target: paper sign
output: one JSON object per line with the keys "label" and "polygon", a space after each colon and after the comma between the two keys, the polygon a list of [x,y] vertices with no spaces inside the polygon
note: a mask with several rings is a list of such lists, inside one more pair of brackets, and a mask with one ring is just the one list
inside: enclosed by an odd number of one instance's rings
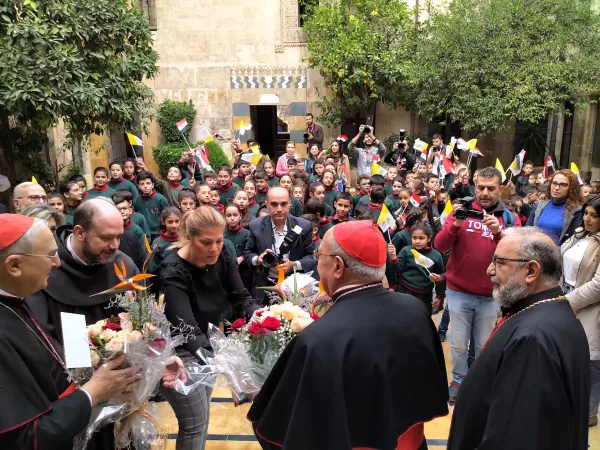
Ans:
{"label": "paper sign", "polygon": [[278,94],[260,94],[259,99],[259,103],[262,104],[278,104],[280,103],[280,99]]}
{"label": "paper sign", "polygon": [[75,368],[92,367],[91,360],[88,335],[86,323],[84,315],[67,313],[61,312],[61,318],[65,355],[65,360],[67,368]]}

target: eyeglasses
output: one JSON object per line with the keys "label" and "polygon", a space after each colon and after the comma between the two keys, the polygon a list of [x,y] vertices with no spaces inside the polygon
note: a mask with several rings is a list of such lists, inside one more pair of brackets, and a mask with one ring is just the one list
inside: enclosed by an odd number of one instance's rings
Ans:
{"label": "eyeglasses", "polygon": [[557,187],[562,188],[567,188],[569,187],[569,183],[561,182],[557,182],[553,181],[551,184],[552,187],[555,188]]}
{"label": "eyeglasses", "polygon": [[526,259],[506,258],[502,257],[498,257],[494,255],[492,259],[492,263],[495,269],[499,260],[501,263],[504,261],[520,262],[527,263],[533,260]]}
{"label": "eyeglasses", "polygon": [[20,253],[15,253],[15,255],[27,256],[38,257],[44,257],[52,259],[55,259],[58,255],[59,250],[55,249],[49,254],[40,254]]}
{"label": "eyeglasses", "polygon": [[[313,253],[314,258],[316,262],[318,262],[320,258],[324,256],[335,257],[339,257],[339,255],[327,254],[321,253],[317,250],[316,249]],[[345,267],[347,267],[347,265],[345,261],[340,257],[340,258],[344,264]]]}
{"label": "eyeglasses", "polygon": [[27,198],[34,203],[36,203],[40,202],[40,200],[44,203],[48,202],[47,201],[47,196],[33,195],[29,195],[31,196],[21,197],[17,198],[20,199]]}

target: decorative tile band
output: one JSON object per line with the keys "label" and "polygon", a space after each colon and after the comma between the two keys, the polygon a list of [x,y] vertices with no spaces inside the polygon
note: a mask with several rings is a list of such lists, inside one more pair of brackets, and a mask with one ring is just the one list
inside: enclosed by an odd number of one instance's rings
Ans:
{"label": "decorative tile band", "polygon": [[231,89],[257,89],[261,88],[266,89],[278,88],[282,89],[293,88],[295,89],[307,87],[307,78],[304,74],[299,76],[231,76]]}

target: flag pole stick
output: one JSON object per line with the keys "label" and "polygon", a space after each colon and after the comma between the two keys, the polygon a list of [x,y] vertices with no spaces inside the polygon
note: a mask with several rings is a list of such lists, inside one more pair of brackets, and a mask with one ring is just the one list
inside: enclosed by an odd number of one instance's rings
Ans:
{"label": "flag pole stick", "polygon": [[182,137],[186,143],[189,149],[192,150],[192,149],[189,143],[184,134],[180,132],[180,133]]}
{"label": "flag pole stick", "polygon": [[389,226],[387,230],[389,240],[390,244],[392,242],[391,233],[390,235]]}

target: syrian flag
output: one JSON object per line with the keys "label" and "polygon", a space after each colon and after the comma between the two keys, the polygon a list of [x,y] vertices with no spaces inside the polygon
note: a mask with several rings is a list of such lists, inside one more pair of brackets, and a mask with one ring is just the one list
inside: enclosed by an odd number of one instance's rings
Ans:
{"label": "syrian flag", "polygon": [[204,144],[202,145],[198,145],[195,152],[195,159],[202,169],[205,169],[210,168],[210,164],[208,156],[208,150],[207,146]]}
{"label": "syrian flag", "polygon": [[189,128],[186,117],[177,122],[176,125],[180,133],[185,133]]}
{"label": "syrian flag", "polygon": [[439,170],[440,170],[440,175],[444,178],[448,175],[454,173],[455,171],[455,166],[449,159],[445,158],[443,158],[442,163]]}
{"label": "syrian flag", "polygon": [[345,135],[339,135],[337,138],[337,140],[342,142],[346,142],[348,141],[348,137]]}
{"label": "syrian flag", "polygon": [[[547,157],[545,161],[543,175],[544,173],[544,179],[547,179],[556,171],[551,156],[547,156]],[[552,170],[552,172],[549,171]]]}
{"label": "syrian flag", "polygon": [[427,146],[425,146],[421,153],[419,157],[421,159],[425,162],[426,162],[427,158]]}
{"label": "syrian flag", "polygon": [[472,157],[478,158],[484,156],[482,152],[476,147],[470,150],[470,155],[471,153]]}
{"label": "syrian flag", "polygon": [[414,193],[411,195],[410,202],[415,208],[420,206],[419,205],[421,204],[422,200],[420,196],[415,193]]}

